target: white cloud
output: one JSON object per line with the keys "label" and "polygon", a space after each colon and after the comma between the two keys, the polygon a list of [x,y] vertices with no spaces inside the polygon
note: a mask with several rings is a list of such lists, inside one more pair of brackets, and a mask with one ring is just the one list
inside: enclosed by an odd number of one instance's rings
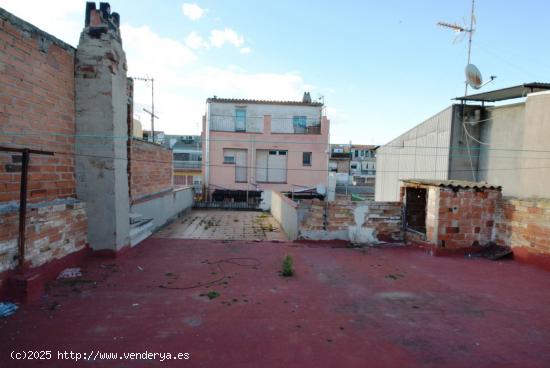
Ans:
{"label": "white cloud", "polygon": [[[231,63],[226,67],[216,67],[208,65],[208,59],[200,60],[192,46],[203,45],[209,43],[198,34],[186,37],[185,42],[161,36],[148,26],[136,26],[124,23],[121,28],[123,47],[126,54],[129,76],[147,76],[155,78],[155,112],[160,118],[155,124],[155,129],[176,134],[199,134],[201,129],[201,120],[205,110],[205,99],[214,95],[229,97],[289,100],[301,100],[304,90],[316,90],[307,85],[299,72],[278,73],[264,72],[251,72]],[[51,13],[49,3],[36,1],[33,5],[22,4],[19,0],[1,0],[4,8],[25,20],[30,22],[61,39],[76,46],[83,26],[84,4],[73,0],[57,0],[63,5],[55,12]],[[149,83],[134,81],[134,113],[139,116],[145,129],[150,129],[150,120],[147,114],[142,112],[142,108],[151,108],[151,88]],[[243,38],[229,28],[213,35],[218,48],[227,43],[245,50]]]}
{"label": "white cloud", "polygon": [[240,52],[243,54],[249,54],[251,52],[251,48],[249,47],[244,47],[240,49]]}
{"label": "white cloud", "polygon": [[71,0],[60,0],[55,2],[55,11],[52,11],[52,3],[45,1],[37,1],[33,2],[17,0],[2,0],[0,6],[10,12],[41,29],[46,32],[51,34],[63,41],[76,47],[78,43],[79,37],[84,25],[85,3],[83,2]]}
{"label": "white cloud", "polygon": [[[305,83],[300,73],[296,72],[280,73],[252,73],[236,65],[231,65],[221,68],[198,62],[199,58],[193,51],[187,39],[185,44],[169,38],[159,36],[148,27],[135,27],[125,24],[122,28],[123,45],[126,52],[129,71],[128,75],[142,76],[147,75],[155,77],[155,110],[160,119],[155,122],[155,129],[163,130],[168,133],[183,134],[200,134],[201,118],[204,113],[206,98],[214,95],[239,98],[278,99],[282,100],[301,99],[304,90],[313,88]],[[135,113],[140,116],[145,129],[150,129],[149,117],[141,112],[143,107],[149,108],[151,103],[150,85],[143,82],[135,81]]]}
{"label": "white cloud", "polygon": [[224,30],[220,30],[216,29],[212,30],[210,34],[210,42],[212,46],[219,48],[223,46],[226,43],[232,44],[236,47],[241,47],[244,43],[244,38],[235,31],[229,28],[225,28]]}
{"label": "white cloud", "polygon": [[185,43],[189,48],[194,49],[202,49],[200,48],[208,49],[210,46],[207,41],[204,40],[202,36],[200,36],[197,32],[193,31],[185,38]]}
{"label": "white cloud", "polygon": [[182,9],[183,14],[191,20],[194,21],[199,19],[203,16],[206,11],[195,3],[184,3],[183,2]]}
{"label": "white cloud", "polygon": [[148,26],[134,27],[124,23],[121,27],[121,33],[123,41],[123,46],[126,51],[129,60],[128,64],[134,63],[134,70],[136,65],[146,70],[139,70],[140,73],[147,72],[150,74],[154,71],[164,71],[166,67],[173,68],[180,68],[196,60],[198,58],[193,51],[178,41],[168,38],[160,36],[152,31]]}

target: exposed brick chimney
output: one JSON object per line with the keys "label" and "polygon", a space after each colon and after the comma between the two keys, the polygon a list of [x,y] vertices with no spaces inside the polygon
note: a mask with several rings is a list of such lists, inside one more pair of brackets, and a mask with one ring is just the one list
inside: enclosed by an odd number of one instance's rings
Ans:
{"label": "exposed brick chimney", "polygon": [[111,13],[110,8],[110,4],[101,2],[98,10],[96,6],[95,2],[86,2],[85,28],[90,36],[97,38],[102,34],[110,31],[120,39],[119,25],[120,27],[120,17],[118,13]]}
{"label": "exposed brick chimney", "polygon": [[105,249],[116,251],[129,244],[129,197],[127,140],[123,138],[129,136],[128,120],[131,113],[128,105],[131,88],[128,84],[126,62],[119,31],[119,15],[112,12],[108,3],[101,3],[98,10],[94,2],[87,2],[85,26],[82,31],[76,53],[75,67],[76,143],[76,158],[77,196],[87,202],[87,209],[89,221],[88,242],[94,250]]}

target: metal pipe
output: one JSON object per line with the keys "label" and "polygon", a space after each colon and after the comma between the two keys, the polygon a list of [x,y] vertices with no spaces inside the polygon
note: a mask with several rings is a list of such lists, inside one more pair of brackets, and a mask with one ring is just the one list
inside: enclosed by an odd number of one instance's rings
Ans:
{"label": "metal pipe", "polygon": [[9,152],[16,152],[22,154],[22,159],[20,183],[20,192],[19,215],[19,238],[18,247],[19,251],[18,264],[20,269],[24,268],[25,254],[26,217],[28,178],[28,169],[30,157],[30,154],[53,155],[53,152],[29,149],[30,148],[23,148],[1,147],[0,145],[0,151]]}

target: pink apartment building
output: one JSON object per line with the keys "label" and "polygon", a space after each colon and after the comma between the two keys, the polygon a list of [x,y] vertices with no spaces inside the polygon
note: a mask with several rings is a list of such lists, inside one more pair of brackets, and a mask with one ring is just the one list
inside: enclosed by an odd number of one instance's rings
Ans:
{"label": "pink apartment building", "polygon": [[272,101],[237,99],[207,98],[206,114],[203,120],[203,165],[204,185],[210,194],[217,190],[246,191],[262,191],[268,189],[279,191],[296,191],[327,185],[330,150],[329,143],[329,121],[323,114],[323,104],[319,102],[312,102],[309,93],[305,93],[303,101]]}

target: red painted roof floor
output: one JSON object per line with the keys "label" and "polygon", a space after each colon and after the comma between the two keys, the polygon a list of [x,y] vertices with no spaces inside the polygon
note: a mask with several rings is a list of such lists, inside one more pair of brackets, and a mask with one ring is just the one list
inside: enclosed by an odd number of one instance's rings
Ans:
{"label": "red painted roof floor", "polygon": [[[0,359],[2,367],[69,367],[82,366],[107,367],[472,367],[550,367],[550,276],[548,272],[512,261],[495,262],[477,259],[431,257],[419,249],[401,248],[348,249],[274,243],[221,242],[156,238],[147,240],[116,260],[92,258],[83,267],[84,275],[78,282],[54,281],[42,300],[22,306],[14,316],[0,320]],[[190,359],[163,361],[117,359],[78,362],[57,359],[57,350],[79,353],[116,352],[190,353]],[[9,356],[12,350],[54,350],[52,360],[14,361]],[[282,259],[287,253],[294,257],[296,274],[292,279],[278,276]],[[215,280],[224,275],[228,276],[216,285],[184,290],[162,288],[158,286],[186,287]],[[202,294],[216,290],[221,296],[211,300]]]}

